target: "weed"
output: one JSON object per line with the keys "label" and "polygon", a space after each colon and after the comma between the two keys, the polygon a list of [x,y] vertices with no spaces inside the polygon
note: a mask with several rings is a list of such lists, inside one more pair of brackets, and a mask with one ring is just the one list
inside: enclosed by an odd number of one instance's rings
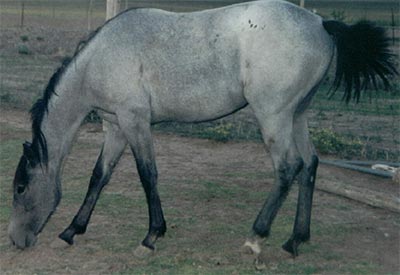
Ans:
{"label": "weed", "polygon": [[24,55],[31,55],[32,53],[32,52],[26,45],[22,44],[23,45],[19,45],[18,48],[18,53]]}
{"label": "weed", "polygon": [[95,110],[92,111],[87,115],[85,119],[85,123],[99,123],[103,120],[101,118]]}
{"label": "weed", "polygon": [[221,123],[219,124],[208,128],[203,131],[204,138],[205,137],[206,137],[219,141],[225,142],[231,139],[232,133],[234,129],[234,125],[231,123]]}
{"label": "weed", "polygon": [[21,41],[25,42],[29,40],[29,37],[26,35],[21,35],[20,37]]}
{"label": "weed", "polygon": [[8,93],[4,94],[0,96],[0,101],[2,104],[7,103],[11,103],[12,101],[12,96]]}
{"label": "weed", "polygon": [[333,131],[329,129],[311,129],[311,134],[313,142],[320,152],[324,154],[342,154],[350,156],[359,155],[363,145],[359,139],[355,138],[350,139],[338,134]]}
{"label": "weed", "polygon": [[231,122],[228,118],[216,121],[212,122],[207,122],[199,124],[187,124],[171,122],[158,124],[154,126],[155,131],[159,131],[173,133],[178,134],[182,136],[187,136],[194,137],[211,139],[219,141],[224,142],[231,140],[246,140],[261,141],[261,134],[259,130],[258,125],[250,123],[246,123],[242,121],[235,121]]}
{"label": "weed", "polygon": [[45,40],[44,37],[38,36],[37,35],[36,40],[41,42]]}

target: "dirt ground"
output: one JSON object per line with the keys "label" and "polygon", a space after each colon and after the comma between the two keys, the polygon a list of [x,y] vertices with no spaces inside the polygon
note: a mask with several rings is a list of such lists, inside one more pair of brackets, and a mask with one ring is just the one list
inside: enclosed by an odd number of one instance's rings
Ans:
{"label": "dirt ground", "polygon": [[[256,271],[251,260],[240,255],[240,247],[256,215],[273,183],[271,165],[261,143],[233,142],[224,143],[201,139],[185,138],[173,135],[154,133],[159,173],[159,187],[169,229],[165,238],[160,240],[157,252],[146,261],[138,261],[132,254],[146,231],[147,215],[144,197],[130,152],[126,151],[115,172],[109,185],[104,191],[86,234],[76,238],[76,244],[70,247],[57,239],[57,235],[67,226],[81,203],[90,173],[102,141],[101,125],[89,124],[83,126],[64,171],[63,184],[64,199],[40,237],[36,247],[22,251],[11,248],[6,232],[6,215],[1,219],[0,232],[0,270],[2,274],[106,274],[111,273],[150,274],[202,274],[303,273],[307,274],[368,273],[400,273],[399,256],[400,215],[386,210],[373,208],[363,204],[317,190],[315,194],[313,213],[312,242],[300,247],[300,256],[293,261],[279,246],[290,234],[295,211],[296,191],[295,187],[273,226],[271,238],[264,244],[267,267],[264,271]],[[317,179],[326,183],[339,180],[349,184],[363,184],[381,186],[381,190],[389,195],[398,194],[398,188],[391,181],[321,165]],[[0,144],[6,144],[15,140],[29,139],[29,119],[26,113],[10,109],[2,109],[0,116]],[[11,201],[11,181],[21,148],[19,143],[11,150],[15,157],[11,163],[2,162],[3,166],[9,165],[10,169],[2,172],[0,185],[3,201],[1,207],[9,208]]]}

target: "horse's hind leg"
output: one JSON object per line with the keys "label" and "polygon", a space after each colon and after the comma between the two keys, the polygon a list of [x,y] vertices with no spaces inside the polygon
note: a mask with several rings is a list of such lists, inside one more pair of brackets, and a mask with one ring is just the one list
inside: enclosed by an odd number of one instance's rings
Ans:
{"label": "horse's hind leg", "polygon": [[318,159],[313,146],[310,140],[307,123],[306,115],[301,113],[299,117],[295,118],[294,127],[295,134],[294,136],[297,147],[304,161],[304,165],[298,177],[299,189],[297,211],[293,232],[291,237],[283,246],[284,249],[295,256],[299,255],[297,249],[300,243],[308,241],[310,237],[310,227],[311,213],[313,194],[316,174],[318,163]]}
{"label": "horse's hind leg", "polygon": [[138,171],[146,196],[148,206],[149,218],[149,228],[148,233],[142,243],[135,252],[136,256],[141,257],[145,256],[155,249],[154,245],[157,238],[163,236],[166,231],[166,223],[164,218],[160,200],[157,189],[157,171],[150,124],[150,114],[141,108],[140,111],[119,112],[118,119],[120,125],[123,130],[131,148],[135,158]]}
{"label": "horse's hind leg", "polygon": [[[266,116],[255,110],[256,116],[259,122],[265,145],[270,151],[275,171],[275,184],[270,194],[260,212],[253,226],[254,233],[260,237],[268,237],[272,223],[280,207],[288,194],[290,187],[295,177],[301,169],[303,165],[303,161],[300,157],[296,148],[293,136],[293,125],[292,121],[293,115],[290,111],[286,112],[270,113]],[[256,240],[250,240],[245,243],[255,254],[260,253],[260,248]]]}
{"label": "horse's hind leg", "polygon": [[111,125],[109,126],[106,134],[104,143],[91,177],[89,187],[84,202],[71,223],[59,236],[63,240],[70,244],[73,244],[73,238],[75,234],[81,234],[85,233],[91,215],[103,187],[108,183],[114,168],[118,162],[123,152],[127,142],[119,127],[115,125]]}

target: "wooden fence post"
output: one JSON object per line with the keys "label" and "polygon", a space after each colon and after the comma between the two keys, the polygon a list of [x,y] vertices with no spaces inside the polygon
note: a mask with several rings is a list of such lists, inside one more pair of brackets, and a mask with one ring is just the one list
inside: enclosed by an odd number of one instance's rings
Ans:
{"label": "wooden fence post", "polygon": [[21,13],[20,24],[20,28],[23,28],[24,26],[24,21],[25,5],[25,1],[22,1],[21,4]]}
{"label": "wooden fence post", "polygon": [[120,7],[120,0],[107,0],[106,13],[106,20],[108,20],[112,18],[119,13]]}
{"label": "wooden fence post", "polygon": [[88,31],[90,31],[92,27],[92,18],[93,4],[93,0],[89,0],[87,8],[87,13],[86,11],[87,19],[87,27]]}
{"label": "wooden fence post", "polygon": [[305,6],[305,0],[300,0],[300,7],[304,8]]}

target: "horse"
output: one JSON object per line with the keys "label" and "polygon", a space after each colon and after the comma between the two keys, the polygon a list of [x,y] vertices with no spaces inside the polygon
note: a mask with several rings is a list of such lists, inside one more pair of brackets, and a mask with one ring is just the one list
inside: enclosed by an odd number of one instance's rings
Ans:
{"label": "horse", "polygon": [[317,154],[310,139],[307,123],[306,110],[333,62],[337,63],[331,94],[344,85],[343,101],[358,100],[365,89],[390,86],[390,77],[397,73],[389,42],[383,29],[370,22],[364,21],[351,25],[331,20],[324,20],[319,16],[288,2],[277,0],[266,0],[242,3],[215,9],[189,13],[176,13],[155,9],[131,9],[108,21],[80,46],[72,58],[64,62],[50,79],[42,97],[31,108],[32,141],[23,143],[23,151],[13,180],[13,205],[8,232],[13,244],[20,249],[32,246],[61,200],[61,173],[78,129],[88,113],[94,110],[109,124],[100,153],[94,168],[84,202],[70,224],[58,237],[71,245],[75,235],[85,233],[93,210],[103,188],[109,181],[113,171],[127,145],[132,151],[147,201],[149,219],[148,232],[136,251],[154,251],[156,240],[166,234],[166,224],[157,187],[158,175],[150,125],[168,121],[187,122],[202,122],[224,117],[250,105],[259,124],[265,146],[272,160],[275,176],[274,186],[259,213],[244,246],[257,255],[261,250],[259,240],[268,237],[272,223],[295,179],[299,185],[298,201],[293,232],[282,248],[296,257],[300,244],[309,240],[312,203],[318,160]]}

